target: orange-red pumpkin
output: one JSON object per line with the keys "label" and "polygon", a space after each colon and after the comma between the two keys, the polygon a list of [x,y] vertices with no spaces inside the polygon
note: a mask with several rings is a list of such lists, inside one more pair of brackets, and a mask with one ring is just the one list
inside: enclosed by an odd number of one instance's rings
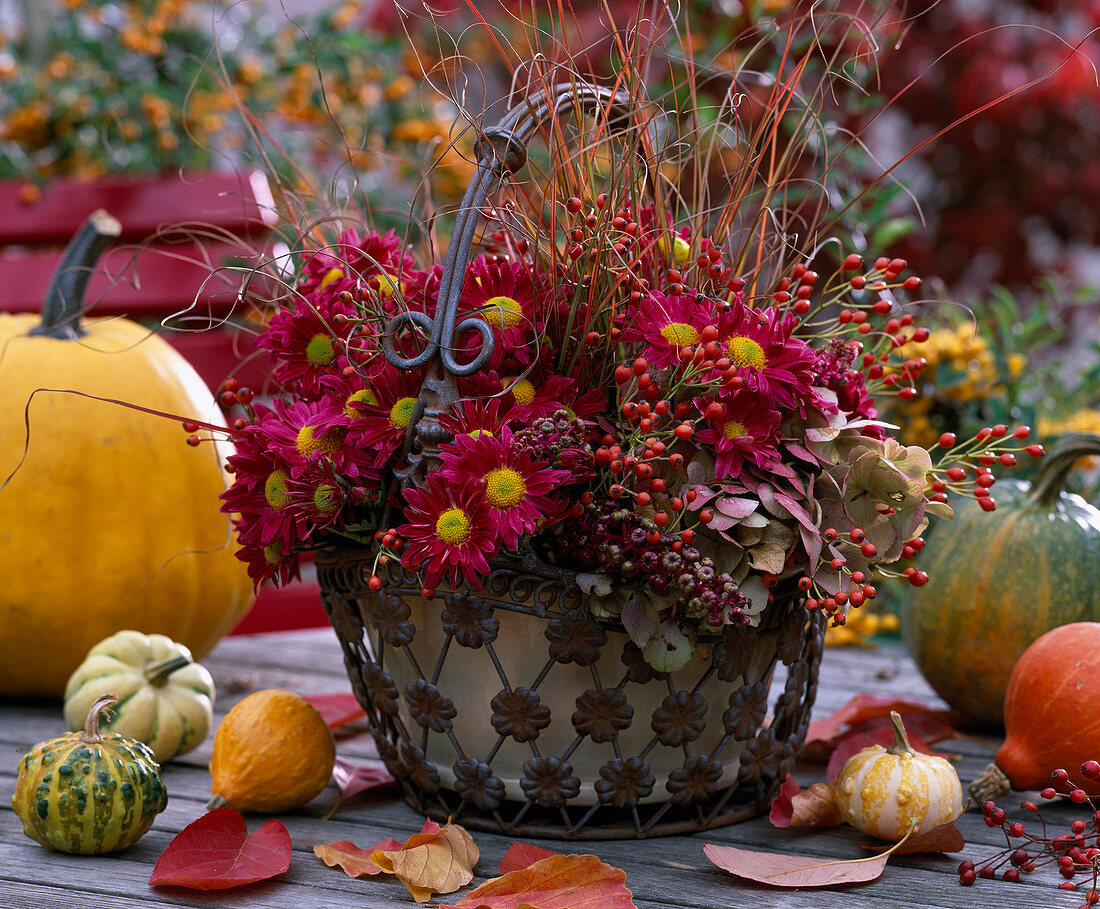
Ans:
{"label": "orange-red pumpkin", "polygon": [[979,803],[1007,793],[1009,787],[1016,790],[1037,790],[1051,785],[1052,771],[1065,768],[1075,783],[1091,795],[1100,795],[1100,782],[1087,780],[1078,770],[1085,761],[1100,759],[1100,716],[1095,699],[1096,680],[1100,674],[1100,622],[1084,622],[1065,625],[1046,633],[1028,647],[1011,672],[1004,704],[1006,739],[995,755],[995,761],[969,788]]}

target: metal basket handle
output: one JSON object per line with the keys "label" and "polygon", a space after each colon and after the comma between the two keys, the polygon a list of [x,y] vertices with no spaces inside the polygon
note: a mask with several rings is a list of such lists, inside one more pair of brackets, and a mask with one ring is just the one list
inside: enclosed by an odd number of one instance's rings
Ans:
{"label": "metal basket handle", "polygon": [[[429,367],[407,432],[405,447],[407,466],[395,472],[403,485],[421,481],[429,466],[438,461],[438,445],[448,440],[448,433],[440,426],[438,417],[458,399],[456,377],[472,375],[483,367],[492,355],[494,337],[488,322],[473,316],[456,323],[459,301],[481,206],[488,192],[506,171],[515,173],[526,164],[528,143],[537,130],[552,116],[576,107],[589,114],[604,111],[607,117],[630,114],[632,108],[627,94],[583,83],[565,88],[534,92],[524,103],[508,111],[496,126],[486,128],[475,144],[476,172],[462,200],[444,262],[434,319],[424,313],[404,311],[389,319],[381,338],[381,348],[388,362],[405,372],[425,366]],[[408,358],[398,353],[396,333],[406,326],[420,327],[430,338],[418,355]],[[454,360],[453,338],[473,329],[482,337],[479,351],[472,361],[461,365]]]}

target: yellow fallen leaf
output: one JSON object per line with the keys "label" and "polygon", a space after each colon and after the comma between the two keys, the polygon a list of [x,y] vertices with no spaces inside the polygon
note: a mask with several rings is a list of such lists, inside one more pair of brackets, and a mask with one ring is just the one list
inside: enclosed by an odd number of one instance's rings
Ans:
{"label": "yellow fallen leaf", "polygon": [[468,832],[460,826],[448,823],[437,832],[417,834],[409,838],[400,850],[377,850],[371,853],[370,860],[385,872],[394,874],[406,887],[417,903],[427,902],[433,893],[450,894],[471,882],[473,878],[473,868],[479,858],[479,852]]}

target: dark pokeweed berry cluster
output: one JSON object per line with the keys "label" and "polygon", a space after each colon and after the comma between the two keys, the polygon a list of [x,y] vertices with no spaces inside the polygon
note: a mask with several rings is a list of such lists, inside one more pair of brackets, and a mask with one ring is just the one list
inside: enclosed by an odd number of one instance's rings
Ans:
{"label": "dark pokeweed berry cluster", "polygon": [[727,623],[744,624],[750,621],[744,610],[748,602],[729,573],[718,572],[713,561],[691,544],[693,534],[674,536],[662,532],[654,521],[610,498],[596,499],[587,493],[573,512],[574,519],[557,525],[550,542],[552,560],[606,572],[615,576],[642,580],[652,594],[661,597],[676,597],[685,617],[715,627]]}
{"label": "dark pokeweed berry cluster", "polygon": [[[957,866],[961,885],[970,886],[980,879],[1000,879],[1011,882],[1019,881],[1021,875],[1052,864],[1065,880],[1059,885],[1062,890],[1079,892],[1086,886],[1079,909],[1089,909],[1100,903],[1100,811],[1085,790],[1073,782],[1065,769],[1052,772],[1052,785],[1040,792],[1042,799],[1051,800],[1065,795],[1074,804],[1086,805],[1092,813],[1091,820],[1073,820],[1068,833],[1051,836],[1037,804],[1027,801],[1020,804],[1022,809],[1035,815],[1040,829],[1029,828],[1023,821],[1009,819],[1005,811],[992,801],[985,801],[982,810],[986,826],[1002,829],[1006,839],[1006,847],[978,862],[967,860]],[[1089,780],[1100,781],[1100,762],[1090,760],[1081,765],[1081,774]]]}

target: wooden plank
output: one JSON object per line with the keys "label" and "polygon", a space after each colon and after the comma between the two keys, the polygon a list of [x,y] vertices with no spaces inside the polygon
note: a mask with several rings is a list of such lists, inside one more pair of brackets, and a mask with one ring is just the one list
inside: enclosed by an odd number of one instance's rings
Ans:
{"label": "wooden plank", "polygon": [[180,223],[213,225],[236,235],[261,235],[277,222],[267,178],[259,170],[243,173],[206,172],[179,176],[116,176],[87,180],[60,178],[47,182],[32,202],[25,199],[26,180],[0,181],[0,245],[17,244],[28,246],[52,244],[64,245],[87,216],[101,207],[121,221],[124,239],[146,238],[165,226]]}
{"label": "wooden plank", "polygon": [[[390,834],[402,839],[419,828],[422,819],[396,798],[385,796],[352,801],[329,820],[323,818],[336,796],[331,787],[309,806],[280,816],[290,831],[295,850],[288,879],[219,895],[147,888],[148,875],[156,858],[174,833],[201,814],[209,789],[209,739],[197,751],[164,767],[171,801],[149,834],[131,849],[112,857],[81,859],[46,852],[22,836],[20,824],[10,811],[0,812],[0,907],[11,892],[12,905],[27,905],[26,897],[42,887],[42,905],[121,906],[126,909],[157,905],[271,907],[311,906],[368,909],[413,905],[404,888],[392,881],[358,881],[325,866],[310,852],[313,844],[347,838],[366,846]],[[762,817],[706,833],[653,840],[580,843],[541,841],[548,848],[571,852],[592,852],[625,871],[639,909],[677,906],[698,909],[746,909],[769,906],[784,909],[833,909],[854,905],[875,909],[961,909],[982,901],[1026,909],[1072,909],[1081,900],[1057,889],[1057,875],[1041,871],[1023,884],[981,883],[976,891],[959,886],[955,869],[959,857],[895,857],[879,880],[867,885],[841,890],[783,891],[743,882],[711,866],[702,853],[702,843],[712,842],[842,860],[862,856],[858,844],[867,838],[847,828],[824,831],[778,830]],[[226,638],[206,660],[222,691],[217,707],[219,716],[248,691],[296,676],[304,687],[315,691],[332,690],[331,666],[341,667],[340,649],[331,630]],[[897,644],[871,652],[827,651],[821,677],[822,703],[841,703],[863,687],[852,679],[884,674],[877,692],[924,698],[925,685]],[[59,730],[57,705],[5,705],[0,730],[0,751],[11,758],[0,763],[0,793],[11,792],[15,762],[26,746]],[[960,820],[971,857],[982,857],[1004,839],[1000,832],[988,829],[972,811]],[[939,747],[960,753],[959,772],[969,774],[982,767],[991,749],[988,742],[955,739]],[[496,874],[496,865],[512,838],[474,833],[483,857],[476,868],[479,881]],[[1081,811],[1064,805],[1043,808],[1052,824],[1063,828]],[[372,753],[370,738],[363,736],[338,743],[341,755]],[[807,764],[797,770],[797,778],[805,785],[823,777],[824,767]],[[249,829],[255,829],[264,818],[249,817]],[[458,894],[430,904],[457,902]]]}

